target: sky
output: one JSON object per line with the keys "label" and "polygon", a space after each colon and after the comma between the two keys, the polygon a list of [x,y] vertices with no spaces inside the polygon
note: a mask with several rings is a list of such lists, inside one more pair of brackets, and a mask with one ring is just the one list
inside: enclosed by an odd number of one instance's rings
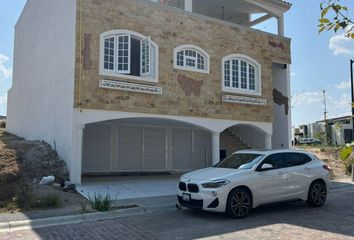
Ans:
{"label": "sky", "polygon": [[[289,12],[285,14],[285,35],[292,39],[291,91],[292,113],[292,125],[296,126],[313,122],[323,119],[324,107],[322,93],[324,89],[326,93],[328,117],[336,117],[351,114],[350,79],[350,72],[349,63],[350,59],[354,59],[354,40],[350,40],[344,37],[342,33],[337,34],[331,33],[318,34],[318,30],[317,26],[320,13],[319,5],[323,0],[288,0],[294,4]],[[0,25],[0,115],[6,115],[7,91],[10,88],[12,79],[13,46],[14,38],[14,27],[24,5],[27,0],[0,0],[0,14],[1,18]],[[351,16],[354,16],[354,1],[350,0],[342,0],[341,3],[347,6],[351,9]],[[259,28],[272,32],[274,28],[274,22],[270,22],[259,26]]]}

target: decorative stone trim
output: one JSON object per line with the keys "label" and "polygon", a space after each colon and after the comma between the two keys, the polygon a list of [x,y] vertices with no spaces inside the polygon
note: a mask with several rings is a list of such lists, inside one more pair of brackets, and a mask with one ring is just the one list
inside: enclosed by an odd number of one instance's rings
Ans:
{"label": "decorative stone trim", "polygon": [[149,86],[150,85],[136,84],[119,81],[105,80],[100,80],[99,85],[100,88],[110,89],[114,90],[129,91],[134,92],[151,94],[155,94],[159,95],[162,94],[162,89],[161,87]]}
{"label": "decorative stone trim", "polygon": [[223,95],[222,98],[222,102],[227,103],[236,103],[243,104],[260,105],[267,105],[267,99],[257,98],[245,97],[241,96],[229,95]]}

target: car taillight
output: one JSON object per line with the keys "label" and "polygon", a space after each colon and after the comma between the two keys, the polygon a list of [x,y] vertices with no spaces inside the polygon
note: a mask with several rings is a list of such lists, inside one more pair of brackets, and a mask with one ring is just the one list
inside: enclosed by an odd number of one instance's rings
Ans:
{"label": "car taillight", "polygon": [[331,171],[331,167],[330,167],[327,165],[323,165],[323,168],[328,171]]}

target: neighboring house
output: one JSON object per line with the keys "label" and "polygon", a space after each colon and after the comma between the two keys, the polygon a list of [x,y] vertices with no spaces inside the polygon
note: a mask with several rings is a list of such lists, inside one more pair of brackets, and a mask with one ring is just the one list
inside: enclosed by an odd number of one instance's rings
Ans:
{"label": "neighboring house", "polygon": [[312,123],[307,125],[308,132],[307,136],[309,137],[307,138],[320,138],[318,137],[322,134],[324,134],[325,128],[325,127],[324,123],[318,122],[314,123]]}
{"label": "neighboring house", "polygon": [[[351,121],[351,116],[342,116],[344,117],[339,117],[335,118],[327,119],[326,123],[327,125],[327,132],[329,143],[330,144],[338,146],[339,145],[343,145],[347,143],[351,143],[353,139],[352,133],[353,135],[353,133]],[[316,122],[319,124],[325,124],[324,120]]]}
{"label": "neighboring house", "polygon": [[330,118],[325,121],[323,120],[308,124],[309,125],[301,125],[299,129],[307,129],[307,133],[302,135],[296,133],[295,136],[305,137],[312,138],[318,138],[322,135],[324,138],[325,134],[325,130],[326,128],[327,139],[327,143],[333,145],[343,145],[347,143],[351,143],[353,138],[352,137],[352,131],[351,116],[342,116],[344,117]]}
{"label": "neighboring house", "polygon": [[[54,146],[69,166],[71,179],[75,183],[80,183],[82,174],[92,173],[153,172],[182,172],[205,167],[217,163],[220,158],[219,149],[225,149],[228,153],[243,148],[288,148],[291,139],[289,98],[290,86],[290,39],[284,37],[284,14],[292,5],[280,0],[176,0],[164,1],[130,0],[28,0],[16,27],[13,84],[8,94],[8,131],[28,139],[42,139]],[[269,19],[277,19],[278,34],[272,34],[251,28]]]}

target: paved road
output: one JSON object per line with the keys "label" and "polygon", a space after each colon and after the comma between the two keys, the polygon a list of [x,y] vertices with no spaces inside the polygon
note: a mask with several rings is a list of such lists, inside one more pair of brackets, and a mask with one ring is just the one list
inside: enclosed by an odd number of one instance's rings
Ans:
{"label": "paved road", "polygon": [[254,210],[248,218],[241,220],[228,219],[224,215],[187,210],[166,210],[154,211],[144,215],[127,217],[121,219],[89,223],[52,227],[1,234],[0,239],[107,239],[120,239],[124,240],[147,239],[241,239],[288,239],[354,239],[354,186],[344,184],[335,186],[324,207],[316,209],[308,207],[305,203],[299,202],[262,207]]}

